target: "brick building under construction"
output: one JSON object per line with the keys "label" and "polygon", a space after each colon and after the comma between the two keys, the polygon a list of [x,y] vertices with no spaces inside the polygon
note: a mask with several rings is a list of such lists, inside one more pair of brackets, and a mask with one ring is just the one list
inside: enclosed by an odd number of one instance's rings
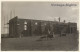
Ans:
{"label": "brick building under construction", "polygon": [[49,21],[41,20],[27,19],[19,19],[16,15],[16,17],[10,20],[9,23],[9,37],[18,37],[22,36],[20,37],[33,36],[37,36],[44,35],[48,34],[48,30],[51,30],[49,31],[54,32],[55,35],[58,34],[66,33],[67,34],[77,33],[77,23],[65,23],[65,20],[64,22],[60,22],[60,18],[59,21]]}

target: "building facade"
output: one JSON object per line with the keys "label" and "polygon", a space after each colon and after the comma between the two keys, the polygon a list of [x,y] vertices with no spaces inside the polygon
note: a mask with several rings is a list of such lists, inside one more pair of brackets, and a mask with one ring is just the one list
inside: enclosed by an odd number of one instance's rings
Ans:
{"label": "building facade", "polygon": [[49,31],[53,33],[53,31],[55,35],[58,34],[64,33],[68,34],[77,33],[77,23],[68,23],[62,22],[58,21],[60,22],[54,21],[49,21],[41,20],[27,19],[19,19],[16,15],[16,17],[10,20],[9,23],[9,37],[21,37],[32,36],[36,36],[47,35],[48,34],[48,30],[51,30]]}

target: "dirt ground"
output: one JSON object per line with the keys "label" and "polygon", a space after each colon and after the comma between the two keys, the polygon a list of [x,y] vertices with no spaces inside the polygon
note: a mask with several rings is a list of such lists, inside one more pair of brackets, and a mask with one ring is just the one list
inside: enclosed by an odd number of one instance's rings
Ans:
{"label": "dirt ground", "polygon": [[2,38],[1,41],[1,50],[4,51],[77,51],[78,49],[78,36],[75,34],[70,34],[70,35],[58,37],[53,38],[52,40],[48,39],[49,40],[44,39],[41,41],[36,41],[39,40],[40,36],[27,37],[17,38]]}

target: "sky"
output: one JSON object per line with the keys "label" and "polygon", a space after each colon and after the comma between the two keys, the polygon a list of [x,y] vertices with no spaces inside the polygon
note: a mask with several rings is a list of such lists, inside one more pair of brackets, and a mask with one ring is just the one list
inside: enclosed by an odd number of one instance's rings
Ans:
{"label": "sky", "polygon": [[[8,29],[3,27],[7,27],[8,26],[3,24],[5,24],[12,18],[14,18],[14,16],[19,16],[17,17],[24,19],[22,18],[27,19],[32,19],[43,20],[54,21],[54,20],[58,21],[59,16],[61,18],[61,22],[63,22],[63,20],[66,20],[66,24],[68,22],[74,22],[78,24],[79,24],[79,5],[78,7],[79,3],[73,2],[69,3],[71,2],[19,2],[15,1],[17,2],[2,2],[1,7],[2,5],[1,10],[2,8],[1,12],[1,16],[2,14],[1,19],[1,33],[7,33],[8,31]],[[63,7],[59,6],[53,6],[50,4],[61,4],[59,5],[66,4],[76,4],[76,6],[70,6],[72,7],[68,6],[61,6]]]}

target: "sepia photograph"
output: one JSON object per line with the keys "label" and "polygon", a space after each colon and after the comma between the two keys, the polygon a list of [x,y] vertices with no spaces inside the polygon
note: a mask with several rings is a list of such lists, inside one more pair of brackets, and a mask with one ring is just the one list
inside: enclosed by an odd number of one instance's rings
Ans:
{"label": "sepia photograph", "polygon": [[36,2],[30,1],[25,1],[27,2],[22,1],[18,2],[20,1],[2,1],[1,4],[1,51],[78,51],[79,49],[79,3],[77,2],[47,2],[45,1],[46,2],[42,2],[34,1]]}

